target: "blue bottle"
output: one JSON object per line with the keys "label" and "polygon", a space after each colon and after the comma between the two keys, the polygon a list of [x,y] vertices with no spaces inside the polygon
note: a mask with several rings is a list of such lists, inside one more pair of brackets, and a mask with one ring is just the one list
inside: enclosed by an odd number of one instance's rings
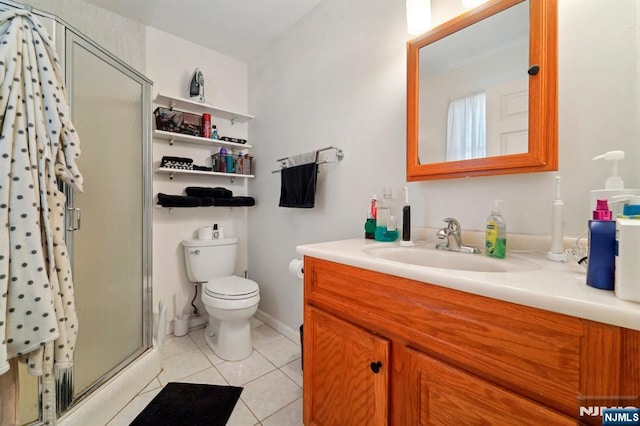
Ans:
{"label": "blue bottle", "polygon": [[611,220],[611,211],[609,210],[605,200],[598,200],[598,204],[593,214],[594,220],[589,220],[589,251],[586,284],[599,289],[610,290],[614,290],[615,276],[616,226],[616,222]]}

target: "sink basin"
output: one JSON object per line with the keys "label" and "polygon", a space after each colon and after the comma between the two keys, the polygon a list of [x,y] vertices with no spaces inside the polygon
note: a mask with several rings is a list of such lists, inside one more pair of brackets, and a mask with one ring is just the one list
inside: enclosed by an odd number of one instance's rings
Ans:
{"label": "sink basin", "polygon": [[388,247],[374,247],[363,248],[366,253],[373,257],[403,263],[428,267],[465,271],[486,272],[524,272],[539,269],[537,264],[515,255],[510,255],[505,259],[496,259],[487,257],[481,254],[471,254],[438,250],[431,247],[400,247],[396,246]]}

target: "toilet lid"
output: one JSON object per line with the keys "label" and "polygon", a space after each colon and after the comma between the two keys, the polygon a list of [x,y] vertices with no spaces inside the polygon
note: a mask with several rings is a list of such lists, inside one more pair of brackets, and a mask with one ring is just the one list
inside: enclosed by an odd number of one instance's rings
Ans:
{"label": "toilet lid", "polygon": [[236,300],[239,299],[246,299],[257,295],[259,291],[258,284],[254,281],[236,276],[231,276],[209,281],[206,285],[205,292],[208,296],[216,298]]}

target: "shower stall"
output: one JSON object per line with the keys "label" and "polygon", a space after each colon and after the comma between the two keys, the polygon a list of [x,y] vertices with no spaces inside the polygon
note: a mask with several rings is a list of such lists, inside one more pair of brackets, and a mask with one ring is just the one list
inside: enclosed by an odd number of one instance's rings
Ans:
{"label": "shower stall", "polygon": [[[54,40],[64,73],[73,122],[80,136],[82,153],[78,163],[84,178],[84,190],[81,194],[64,187],[67,198],[66,241],[72,262],[79,330],[75,356],[73,383],[57,391],[58,416],[67,412],[72,415],[108,382],[112,384],[118,375],[152,352],[151,265],[152,198],[151,191],[151,100],[152,82],[57,17],[42,11],[31,10],[43,23]],[[20,404],[20,423],[25,424],[39,424],[41,417],[39,404],[40,392],[38,379],[27,374],[22,365],[19,370]],[[0,1],[0,10],[16,7],[30,8],[14,1]],[[146,378],[155,376],[159,371],[159,361],[140,375]],[[123,398],[127,392],[117,392],[118,397]],[[124,388],[131,389],[135,386],[128,382]],[[94,422],[101,417],[92,415]]]}

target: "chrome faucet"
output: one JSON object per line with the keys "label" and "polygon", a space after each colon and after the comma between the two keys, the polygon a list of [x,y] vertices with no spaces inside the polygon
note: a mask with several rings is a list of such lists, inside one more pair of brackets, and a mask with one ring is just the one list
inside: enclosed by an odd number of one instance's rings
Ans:
{"label": "chrome faucet", "polygon": [[454,218],[445,218],[444,220],[448,225],[444,228],[440,229],[436,234],[438,238],[446,241],[436,244],[436,249],[476,254],[481,252],[477,247],[462,245],[461,227],[458,221]]}

